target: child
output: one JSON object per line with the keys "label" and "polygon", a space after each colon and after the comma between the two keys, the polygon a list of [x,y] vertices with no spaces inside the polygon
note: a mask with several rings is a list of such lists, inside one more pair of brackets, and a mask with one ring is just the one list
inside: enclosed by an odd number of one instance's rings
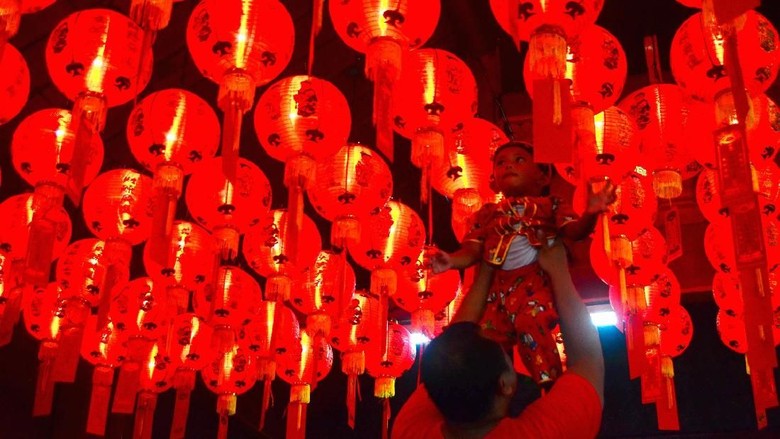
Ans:
{"label": "child", "polygon": [[484,335],[499,342],[507,349],[517,343],[521,360],[537,382],[544,386],[553,382],[562,372],[556,344],[550,331],[559,323],[547,277],[536,261],[539,245],[558,236],[574,240],[584,239],[594,230],[598,216],[615,200],[615,187],[609,182],[599,193],[589,193],[587,211],[578,219],[572,212],[565,212],[560,199],[545,194],[550,178],[548,166],[534,164],[532,160],[532,148],[528,143],[510,142],[498,147],[494,154],[490,188],[504,196],[502,202],[486,204],[475,214],[473,227],[466,235],[459,250],[450,254],[439,252],[430,259],[434,273],[469,267],[482,259],[496,269],[481,269],[468,295],[479,295],[475,290],[489,285],[484,315],[481,322]]}

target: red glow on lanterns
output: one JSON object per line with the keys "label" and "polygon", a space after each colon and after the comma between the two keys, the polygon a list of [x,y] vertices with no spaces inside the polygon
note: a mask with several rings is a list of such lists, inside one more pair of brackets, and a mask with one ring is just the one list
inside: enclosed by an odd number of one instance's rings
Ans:
{"label": "red glow on lanterns", "polygon": [[26,61],[16,48],[9,44],[0,42],[0,64],[4,73],[0,77],[0,101],[4,102],[0,110],[0,126],[14,118],[22,109],[27,101],[30,89],[30,74]]}

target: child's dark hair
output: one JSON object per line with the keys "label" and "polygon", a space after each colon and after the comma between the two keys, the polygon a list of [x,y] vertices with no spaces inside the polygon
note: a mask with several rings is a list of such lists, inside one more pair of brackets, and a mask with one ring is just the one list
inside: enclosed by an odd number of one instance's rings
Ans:
{"label": "child's dark hair", "polygon": [[[516,147],[525,150],[533,159],[533,146],[529,143],[521,141],[510,141],[500,145],[494,150],[491,160],[495,166],[495,158],[501,150],[512,147]],[[537,166],[541,171],[550,176],[551,176],[552,168],[549,164],[537,164]]]}

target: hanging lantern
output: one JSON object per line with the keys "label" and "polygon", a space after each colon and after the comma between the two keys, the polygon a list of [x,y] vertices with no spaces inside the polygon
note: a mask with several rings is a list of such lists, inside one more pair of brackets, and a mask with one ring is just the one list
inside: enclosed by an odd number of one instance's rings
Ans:
{"label": "hanging lantern", "polygon": [[[758,107],[758,120],[755,125],[755,129],[751,131],[748,126],[748,144],[751,163],[759,170],[763,170],[777,165],[777,155],[780,150],[780,109],[774,101],[768,97],[762,94],[752,100],[759,102]],[[748,117],[750,120],[750,113]]]}
{"label": "hanging lantern", "polygon": [[126,134],[131,151],[139,163],[154,174],[154,217],[149,245],[152,256],[160,262],[164,260],[165,242],[170,236],[175,214],[176,204],[182,191],[184,176],[191,173],[193,169],[201,160],[213,157],[216,152],[219,141],[219,121],[208,103],[198,96],[188,91],[174,88],[162,90],[148,95],[136,105],[128,120]]}
{"label": "hanging lantern", "polygon": [[396,99],[393,104],[395,130],[412,141],[411,162],[423,170],[421,193],[421,199],[426,202],[430,186],[431,167],[445,157],[445,135],[472,118],[477,111],[477,91],[476,82],[468,66],[454,54],[440,49],[422,49],[407,53],[404,61],[404,68],[396,86],[397,94],[403,99]]}
{"label": "hanging lantern", "polygon": [[372,295],[365,291],[360,291],[351,296],[351,302],[343,306],[343,310],[333,329],[329,338],[331,345],[341,352],[342,372],[347,375],[347,413],[348,425],[354,429],[355,423],[355,401],[358,385],[358,376],[365,372],[365,351],[375,344],[381,344],[379,326],[385,324],[387,311],[383,307],[383,302],[376,296]]}
{"label": "hanging lantern", "polygon": [[340,250],[356,243],[360,235],[360,218],[366,217],[372,209],[382,206],[388,201],[392,193],[393,183],[391,171],[381,156],[369,148],[359,144],[349,143],[344,146],[334,155],[329,158],[318,161],[314,179],[307,192],[310,200],[317,213],[332,223],[330,243]]}
{"label": "hanging lantern", "polygon": [[742,314],[734,315],[730,315],[725,309],[720,309],[716,317],[716,327],[721,340],[725,346],[739,354],[746,354],[748,349],[747,337],[745,331],[744,319]]}
{"label": "hanging lantern", "polygon": [[299,339],[285,340],[286,353],[278,358],[278,376],[291,385],[289,403],[287,411],[287,429],[286,438],[291,439],[304,439],[306,432],[306,408],[310,401],[310,394],[316,384],[327,376],[332,368],[333,360],[333,351],[326,338],[318,336],[310,336],[306,331],[302,331]]}
{"label": "hanging lantern", "polygon": [[261,301],[257,312],[252,318],[251,322],[245,325],[239,333],[239,344],[250,352],[256,362],[257,378],[263,380],[263,394],[259,427],[261,431],[265,424],[265,417],[271,401],[271,384],[276,376],[277,364],[276,359],[278,355],[284,355],[288,352],[284,341],[300,338],[300,330],[297,318],[290,308],[278,302],[268,301]]}
{"label": "hanging lantern", "polygon": [[235,344],[234,345],[201,371],[201,376],[206,387],[217,395],[217,412],[219,416],[218,439],[226,439],[229,417],[235,414],[238,395],[249,391],[254,385],[256,381],[256,366],[251,355],[244,349]]}
{"label": "hanging lantern", "polygon": [[402,203],[390,200],[384,207],[373,210],[369,216],[364,217],[365,225],[361,230],[360,240],[350,249],[350,253],[357,264],[368,270],[372,271],[371,291],[376,294],[383,293],[392,296],[395,292],[396,278],[395,269],[401,269],[414,263],[419,255],[425,240],[425,231],[422,221],[414,210]]}
{"label": "hanging lantern", "polygon": [[39,362],[33,411],[33,416],[48,416],[51,412],[54,389],[54,382],[52,372],[59,346],[58,342],[61,316],[60,303],[60,287],[53,282],[42,288],[36,288],[26,294],[23,299],[22,309],[27,332],[40,342],[38,353]]}
{"label": "hanging lantern", "polygon": [[337,321],[342,311],[355,291],[356,280],[353,268],[344,258],[330,251],[324,250],[319,253],[313,265],[305,269],[303,273],[293,279],[290,298],[290,302],[294,308],[307,316],[307,330],[313,334],[320,332],[327,336],[333,323]]}
{"label": "hanging lantern", "polygon": [[239,330],[244,324],[248,323],[256,312],[262,299],[262,290],[253,277],[241,269],[227,265],[219,267],[213,288],[206,288],[199,291],[193,298],[195,313],[209,323],[215,329],[212,344],[221,355],[231,349],[235,341],[235,331]]}
{"label": "hanging lantern", "polygon": [[112,387],[114,380],[115,369],[121,366],[126,357],[127,347],[125,342],[121,341],[118,333],[111,322],[102,326],[97,326],[97,316],[90,316],[87,321],[83,342],[80,346],[81,357],[94,366],[92,378],[92,388],[86,428],[86,432],[95,435],[104,436]]}
{"label": "hanging lantern", "polygon": [[0,55],[1,57],[9,39],[17,33],[19,28],[21,15],[21,0],[7,0],[0,4]]}
{"label": "hanging lantern", "polygon": [[[291,247],[288,238],[290,232],[289,223],[286,218],[288,214],[285,210],[277,209],[270,212],[255,226],[248,230],[243,248],[243,254],[249,265],[255,272],[267,278],[265,300],[288,300],[290,296],[290,289],[292,280],[315,261],[321,249],[321,238],[315,223],[308,216],[303,217],[301,232],[297,247]],[[291,260],[291,253],[298,253],[297,262]]]}
{"label": "hanging lantern", "polygon": [[734,274],[720,272],[716,272],[713,278],[712,290],[714,299],[717,306],[726,313],[731,316],[742,315],[743,309],[743,304],[742,293],[738,275]]}
{"label": "hanging lantern", "polygon": [[244,159],[239,159],[237,175],[233,181],[213,169],[220,169],[221,157],[201,163],[191,176],[185,192],[185,200],[189,211],[198,223],[214,234],[222,259],[232,259],[238,256],[240,234],[245,233],[250,226],[257,224],[270,208],[272,192],[268,177],[253,163]]}
{"label": "hanging lantern", "polygon": [[215,252],[213,239],[208,232],[196,224],[183,221],[175,221],[165,250],[165,257],[163,264],[158,263],[151,255],[152,249],[147,245],[144,249],[144,266],[149,276],[159,285],[164,285],[180,313],[188,310],[191,292],[204,288],[212,282],[215,262]]}
{"label": "hanging lantern", "polygon": [[132,279],[112,294],[111,305],[109,314],[116,330],[120,332],[120,336],[129,338],[136,337],[142,337],[152,340],[164,339],[167,333],[169,320],[172,314],[172,308],[166,290],[155,285],[152,279],[147,277]]}
{"label": "hanging lantern", "polygon": [[356,51],[366,54],[365,75],[374,83],[373,120],[376,127],[376,146],[391,162],[394,156],[393,143],[392,107],[396,84],[401,75],[404,54],[423,45],[431,37],[438,23],[441,8],[440,0],[420,0],[413,2],[398,2],[394,4],[381,0],[362,0],[351,2],[329,2],[329,12],[336,32],[345,43]]}
{"label": "hanging lantern", "polygon": [[383,400],[383,413],[382,438],[386,439],[390,416],[390,409],[389,398],[395,396],[395,380],[411,368],[414,363],[416,354],[415,347],[411,340],[411,335],[407,329],[394,322],[389,322],[387,329],[387,343],[374,345],[366,353],[366,364],[369,374],[375,378],[374,396]]}
{"label": "hanging lantern", "polygon": [[173,374],[175,370],[171,364],[171,360],[167,353],[164,341],[158,341],[153,344],[146,361],[141,366],[139,373],[139,387],[134,418],[134,424],[133,437],[140,439],[152,439],[153,420],[157,402],[157,395],[171,388],[173,381]]}
{"label": "hanging lantern", "polygon": [[652,174],[654,191],[659,198],[669,199],[678,197],[682,192],[683,169],[692,159],[686,151],[689,146],[682,142],[685,119],[689,110],[684,104],[685,100],[682,89],[676,85],[666,84],[654,84],[645,87],[631,94],[622,101],[620,106],[630,117],[636,126],[644,164]]}
{"label": "hanging lantern", "polygon": [[690,345],[693,335],[693,325],[688,311],[681,305],[671,309],[667,324],[660,326],[661,341],[660,346],[662,355],[674,358],[685,352]]}
{"label": "hanging lantern", "polygon": [[187,419],[190,402],[190,396],[195,387],[196,373],[214,361],[217,353],[210,347],[212,330],[202,318],[192,313],[185,313],[174,316],[169,326],[166,348],[171,361],[169,367],[174,371],[171,380],[173,386],[176,390],[176,395],[171,430],[171,438],[180,439],[185,437]]}
{"label": "hanging lantern", "polygon": [[[22,109],[27,102],[30,89],[30,74],[26,61],[16,48],[9,44],[4,44],[3,37],[3,29],[0,29],[0,65],[3,69],[4,73],[0,79],[0,100],[4,103],[0,112],[0,125],[5,124],[16,116]],[[4,11],[0,11],[1,16]],[[0,22],[2,22],[2,17],[0,17]]]}
{"label": "hanging lantern", "polygon": [[221,154],[223,158],[222,165],[223,172],[231,182],[235,179],[237,171],[242,120],[245,113],[250,110],[254,100],[255,88],[268,83],[283,71],[291,59],[295,37],[295,30],[289,13],[281,2],[274,0],[228,1],[204,0],[195,7],[190,17],[187,29],[187,46],[197,67],[205,77],[219,84],[218,105],[224,113]]}
{"label": "hanging lantern", "polygon": [[669,317],[673,309],[680,305],[681,289],[679,283],[675,274],[670,269],[663,269],[646,288],[647,306],[645,314],[645,320],[657,324],[663,325],[669,323]]}
{"label": "hanging lantern", "polygon": [[734,247],[732,230],[729,223],[721,222],[723,223],[710,223],[705,230],[704,239],[704,244],[705,256],[712,266],[718,271],[725,273],[737,273],[737,267],[735,259]]}
{"label": "hanging lantern", "polygon": [[151,75],[153,60],[151,55],[144,58],[144,65],[139,65],[143,37],[141,29],[126,16],[108,9],[86,9],[72,14],[58,24],[50,35],[46,50],[46,63],[53,83],[66,97],[74,102],[72,131],[75,135],[68,194],[77,205],[84,185],[84,171],[94,137],[98,136],[105,124],[107,108],[124,104],[144,89]]}
{"label": "hanging lantern", "polygon": [[742,16],[740,24],[733,28],[728,25],[721,25],[716,22],[714,14],[697,13],[688,18],[677,31],[672,42],[670,52],[671,69],[676,81],[689,96],[698,101],[710,101],[719,99],[725,93],[730,94],[731,80],[724,64],[726,34],[736,32],[738,40],[738,52],[739,62],[746,87],[749,94],[753,95],[766,91],[773,82],[780,66],[780,42],[778,32],[767,18],[755,11],[749,10]]}
{"label": "hanging lantern", "polygon": [[[587,102],[592,108],[594,113],[598,113],[615,104],[621,94],[626,81],[627,69],[627,62],[625,53],[618,39],[605,29],[595,24],[584,28],[582,32],[568,38],[564,78],[571,80],[571,91],[574,101]],[[523,79],[529,95],[533,98],[534,81],[546,78],[533,73],[531,69],[532,56],[527,56],[523,65]]]}
{"label": "hanging lantern", "polygon": [[[10,252],[4,250],[0,245],[0,346],[10,343],[19,315],[22,303],[23,282],[16,273],[21,269],[20,259],[15,259],[11,257]],[[2,204],[0,204],[0,211],[2,208]]]}
{"label": "hanging lantern", "polygon": [[[146,57],[151,55],[154,43],[158,32],[167,26],[170,20],[174,0],[131,0],[130,10],[129,14],[131,18],[143,31],[142,47],[141,48],[139,65],[143,65]],[[141,75],[140,69],[137,76]]]}

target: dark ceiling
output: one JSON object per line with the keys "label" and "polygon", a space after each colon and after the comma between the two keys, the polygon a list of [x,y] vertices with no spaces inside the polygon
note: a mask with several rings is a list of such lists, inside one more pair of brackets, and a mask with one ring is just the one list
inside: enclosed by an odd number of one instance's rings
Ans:
{"label": "dark ceiling", "polygon": [[[479,116],[503,126],[507,119],[515,135],[524,137],[530,134],[530,100],[525,92],[521,75],[523,54],[518,52],[508,35],[504,34],[493,19],[488,0],[442,0],[442,15],[435,33],[425,46],[449,50],[459,56],[471,67],[479,86]],[[56,24],[70,13],[87,8],[108,8],[127,14],[130,1],[110,0],[60,0],[46,10],[23,17],[20,32],[11,41],[25,56],[32,74],[30,98],[21,114],[0,128],[0,161],[2,172],[1,200],[19,192],[31,190],[12,169],[9,146],[12,133],[22,119],[33,112],[50,107],[71,108],[72,104],[50,82],[43,54],[49,34]],[[629,76],[624,94],[647,84],[643,39],[645,35],[657,34],[666,82],[672,82],[667,55],[676,28],[695,11],[672,0],[607,0],[597,23],[615,35],[628,55]],[[363,76],[364,57],[347,47],[335,33],[329,20],[326,7],[324,27],[316,42],[316,57],[312,73],[334,83],[346,96],[352,108],[352,140],[372,145],[374,133],[371,124],[372,86]],[[165,88],[178,87],[193,91],[208,101],[216,109],[217,85],[201,76],[191,60],[184,39],[187,20],[197,1],[187,0],[175,4],[171,24],[160,33],[154,48],[155,65],[151,81],[142,95]],[[102,170],[124,167],[138,167],[127,146],[125,126],[132,104],[110,109],[103,137],[107,152]],[[296,43],[292,59],[282,76],[306,73],[312,6],[311,0],[283,0],[295,23]],[[409,142],[396,135],[396,152],[393,166],[395,198],[419,209],[419,170],[409,163]],[[258,143],[251,123],[245,121],[242,136],[241,154],[259,165],[273,183],[275,209],[286,203],[286,191],[281,182],[283,165],[270,158]],[[8,430],[0,425],[0,437],[74,437],[81,414],[70,420],[62,411],[50,424],[22,422]],[[16,361],[13,357],[24,354],[25,360],[6,377],[11,379],[22,370],[34,370],[35,347],[21,330],[16,333],[13,350],[0,349],[0,362]],[[439,195],[433,200],[437,219],[433,241],[443,249],[454,250],[457,243],[450,229],[448,201]],[[597,281],[588,266],[586,252],[581,252],[573,270],[580,286],[591,299],[605,298],[605,287]],[[81,386],[59,391],[58,404],[69,404],[70,397],[82,404],[89,379],[81,367]],[[760,10],[777,27],[780,23],[780,1],[766,0]],[[74,240],[89,236],[76,208],[66,200],[74,225]],[[202,398],[194,402],[193,411],[199,416],[212,416],[213,399]],[[29,389],[32,373],[24,373],[19,384],[4,382],[4,388],[17,391],[8,394],[20,395],[19,388]],[[117,437],[126,431],[131,420],[119,419],[112,424]],[[235,437],[252,437],[251,429],[243,423]],[[776,83],[768,94],[777,101],[780,97],[780,88]],[[358,276],[360,287],[367,287],[368,277],[363,273]],[[318,221],[323,236],[327,238],[329,228],[324,222]],[[180,218],[189,218],[182,201],[178,214]],[[278,396],[288,390],[277,382],[274,388]],[[370,399],[370,387],[367,383],[363,391],[365,399]],[[321,393],[338,392],[331,383]],[[370,423],[379,421],[372,405]],[[283,406],[269,416],[282,417]],[[307,212],[312,218],[319,218],[308,205]],[[72,425],[58,434],[58,425]],[[134,275],[143,275],[137,263]],[[337,410],[318,405],[319,410]],[[21,406],[29,408],[28,399]],[[203,437],[199,432],[191,437]]]}

